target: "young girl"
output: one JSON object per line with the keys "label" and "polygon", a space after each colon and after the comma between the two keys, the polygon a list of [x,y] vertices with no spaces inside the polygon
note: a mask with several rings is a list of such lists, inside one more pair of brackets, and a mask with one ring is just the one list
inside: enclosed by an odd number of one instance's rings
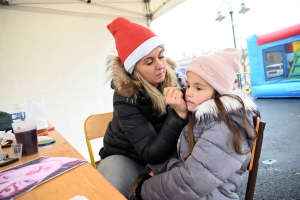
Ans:
{"label": "young girl", "polygon": [[[151,176],[146,176],[139,184],[136,190],[136,195],[137,199],[158,200],[158,199],[171,200],[193,199],[208,200],[239,199],[237,193],[242,185],[242,175],[247,169],[251,155],[252,140],[257,134],[253,126],[252,117],[260,115],[257,107],[251,99],[245,96],[239,96],[231,94],[239,67],[239,63],[241,56],[241,52],[233,48],[229,48],[222,51],[212,53],[211,55],[200,56],[191,61],[186,70],[187,86],[185,97],[187,107],[190,112],[189,119],[189,123],[183,130],[179,138],[177,146],[177,153],[179,158],[173,158],[168,161],[167,165],[163,166],[159,165],[153,165],[149,166],[155,175],[151,179],[145,180]],[[166,172],[161,173],[161,169],[166,169]]]}

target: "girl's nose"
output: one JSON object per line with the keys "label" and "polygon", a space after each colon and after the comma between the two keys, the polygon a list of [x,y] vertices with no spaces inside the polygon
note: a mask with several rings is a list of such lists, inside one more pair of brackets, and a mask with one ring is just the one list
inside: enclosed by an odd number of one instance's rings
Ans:
{"label": "girl's nose", "polygon": [[186,91],[185,96],[191,97],[192,93],[191,95],[191,92],[189,88],[186,88]]}

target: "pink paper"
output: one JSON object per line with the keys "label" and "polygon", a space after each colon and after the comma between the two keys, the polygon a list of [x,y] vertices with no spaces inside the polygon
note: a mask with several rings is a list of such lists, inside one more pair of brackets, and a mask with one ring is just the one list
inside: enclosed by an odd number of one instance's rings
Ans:
{"label": "pink paper", "polygon": [[80,165],[87,162],[83,160],[79,160],[75,158],[63,157],[40,157],[36,159],[28,162],[21,165],[16,166],[6,170],[0,173],[0,199],[2,200],[11,199],[21,195],[26,192],[31,190],[37,186],[47,181]]}

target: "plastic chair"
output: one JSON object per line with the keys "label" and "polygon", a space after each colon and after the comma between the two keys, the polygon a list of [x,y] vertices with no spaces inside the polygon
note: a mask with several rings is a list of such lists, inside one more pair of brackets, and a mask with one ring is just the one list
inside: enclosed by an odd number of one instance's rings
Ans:
{"label": "plastic chair", "polygon": [[260,121],[260,118],[258,117],[253,117],[253,119],[254,125],[258,134],[257,138],[254,140],[252,150],[252,154],[250,162],[248,168],[249,173],[248,177],[247,186],[245,197],[245,200],[252,200],[254,199],[254,195],[256,183],[257,176],[261,151],[263,139],[264,131],[266,124],[265,122]]}
{"label": "plastic chair", "polygon": [[88,117],[86,119],[84,123],[84,129],[86,141],[92,166],[96,168],[96,165],[93,152],[92,150],[91,141],[90,143],[91,140],[99,138],[104,137],[106,130],[113,117],[113,112],[108,112],[110,113],[106,113],[91,115]]}

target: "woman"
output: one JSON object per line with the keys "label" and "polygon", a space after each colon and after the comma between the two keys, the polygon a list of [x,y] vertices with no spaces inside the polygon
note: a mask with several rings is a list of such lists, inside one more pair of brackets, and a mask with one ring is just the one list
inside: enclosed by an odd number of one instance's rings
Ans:
{"label": "woman", "polygon": [[[112,88],[115,90],[113,100],[114,115],[112,120],[108,126],[104,139],[104,147],[100,151],[101,161],[98,167],[98,171],[114,186],[125,196],[129,193],[128,192],[142,171],[147,163],[155,164],[163,162],[167,159],[176,148],[177,141],[181,131],[187,123],[186,119],[188,112],[180,89],[173,86],[178,86],[177,82],[177,78],[174,72],[175,63],[169,60],[164,57],[164,48],[160,38],[147,28],[129,21],[123,18],[117,18],[110,24],[107,27],[114,37],[116,41],[116,48],[118,52],[118,56],[108,58],[108,67],[112,80]],[[171,107],[167,106],[168,103]]]}

